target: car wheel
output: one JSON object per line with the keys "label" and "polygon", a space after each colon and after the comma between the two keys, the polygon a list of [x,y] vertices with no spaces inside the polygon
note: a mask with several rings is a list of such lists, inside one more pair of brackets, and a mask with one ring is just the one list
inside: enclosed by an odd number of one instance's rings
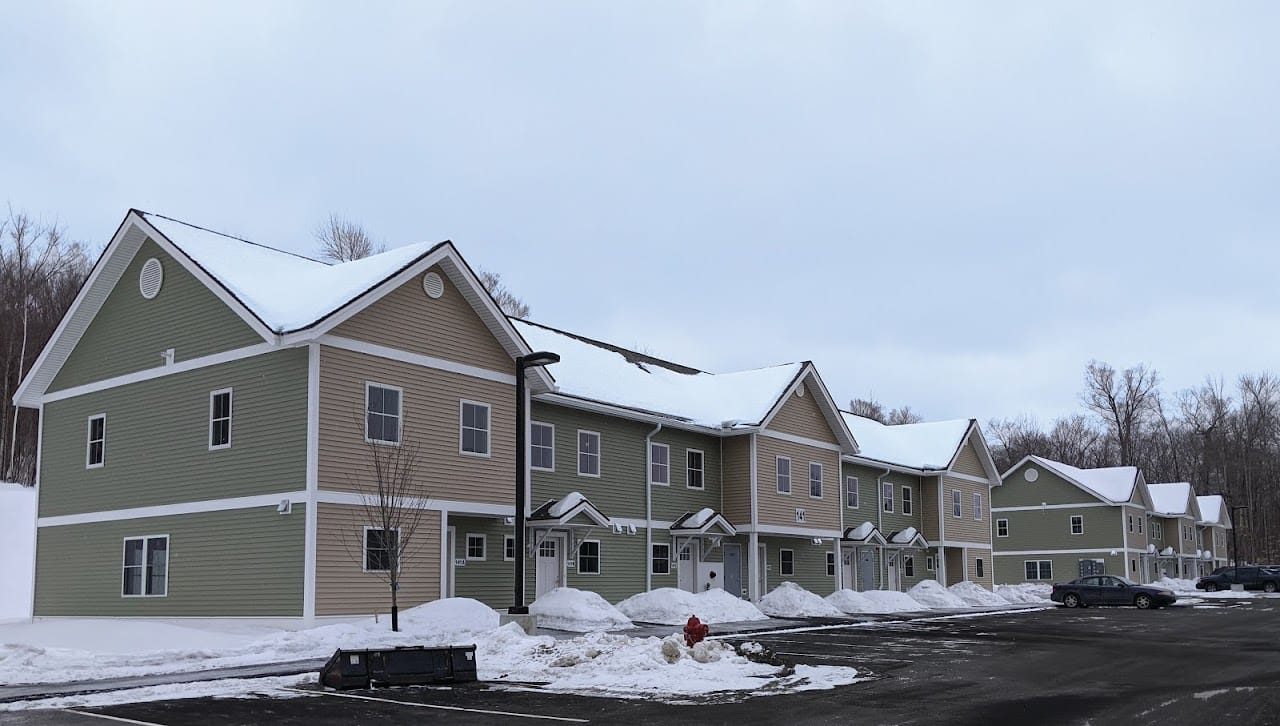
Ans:
{"label": "car wheel", "polygon": [[1080,597],[1075,593],[1067,593],[1063,599],[1063,604],[1069,608],[1075,608],[1081,606],[1082,604]]}
{"label": "car wheel", "polygon": [[1205,588],[1206,592],[1216,592],[1218,589],[1218,584],[1211,582],[1210,583],[1206,583]]}
{"label": "car wheel", "polygon": [[1275,593],[1277,590],[1277,583],[1270,581],[1264,583],[1263,590],[1267,593]]}
{"label": "car wheel", "polygon": [[1139,609],[1151,609],[1154,603],[1153,599],[1148,594],[1139,594],[1135,599],[1134,604]]}

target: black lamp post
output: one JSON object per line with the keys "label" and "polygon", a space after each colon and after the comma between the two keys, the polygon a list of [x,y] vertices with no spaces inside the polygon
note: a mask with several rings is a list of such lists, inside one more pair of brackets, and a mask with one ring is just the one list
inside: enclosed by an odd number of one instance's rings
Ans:
{"label": "black lamp post", "polygon": [[527,413],[525,403],[525,393],[526,389],[525,372],[527,368],[544,366],[560,362],[560,356],[554,353],[542,351],[516,357],[516,472],[515,521],[514,543],[515,547],[514,576],[514,603],[508,610],[509,614],[528,614],[528,609],[525,603],[524,580],[525,554],[525,519],[527,483],[526,452],[526,429]]}

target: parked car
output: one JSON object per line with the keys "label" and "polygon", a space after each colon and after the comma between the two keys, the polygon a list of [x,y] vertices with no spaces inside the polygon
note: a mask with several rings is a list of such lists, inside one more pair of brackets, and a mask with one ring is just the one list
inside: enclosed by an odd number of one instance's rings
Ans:
{"label": "parked car", "polygon": [[1141,609],[1151,609],[1175,603],[1177,599],[1173,592],[1163,588],[1138,584],[1123,577],[1108,575],[1096,575],[1076,579],[1067,583],[1054,585],[1051,592],[1050,599],[1071,608],[1095,605],[1133,605]]}
{"label": "parked car", "polygon": [[1195,588],[1211,592],[1230,589],[1233,584],[1243,585],[1245,590],[1260,590],[1274,594],[1280,587],[1280,568],[1257,566],[1230,566],[1216,569],[1213,574],[1199,579]]}

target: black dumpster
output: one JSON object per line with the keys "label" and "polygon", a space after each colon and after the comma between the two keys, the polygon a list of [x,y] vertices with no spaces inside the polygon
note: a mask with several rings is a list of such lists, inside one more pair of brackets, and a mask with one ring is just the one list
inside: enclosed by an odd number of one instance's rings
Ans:
{"label": "black dumpster", "polygon": [[476,646],[425,647],[419,646],[361,650],[337,650],[320,671],[320,680],[323,685],[337,689],[365,688],[376,686],[468,682],[477,680]]}

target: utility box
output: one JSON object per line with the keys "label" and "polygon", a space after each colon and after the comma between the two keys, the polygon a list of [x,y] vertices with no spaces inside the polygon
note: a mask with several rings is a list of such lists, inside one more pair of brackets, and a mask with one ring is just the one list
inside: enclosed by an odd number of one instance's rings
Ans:
{"label": "utility box", "polygon": [[715,562],[699,562],[697,566],[697,592],[701,592],[713,589],[723,589],[724,577],[724,568],[723,563]]}
{"label": "utility box", "polygon": [[402,647],[386,649],[352,650],[338,649],[320,671],[320,681],[323,685],[337,689],[367,688],[371,686],[420,685],[443,683],[472,682],[477,680],[476,646],[443,647]]}

